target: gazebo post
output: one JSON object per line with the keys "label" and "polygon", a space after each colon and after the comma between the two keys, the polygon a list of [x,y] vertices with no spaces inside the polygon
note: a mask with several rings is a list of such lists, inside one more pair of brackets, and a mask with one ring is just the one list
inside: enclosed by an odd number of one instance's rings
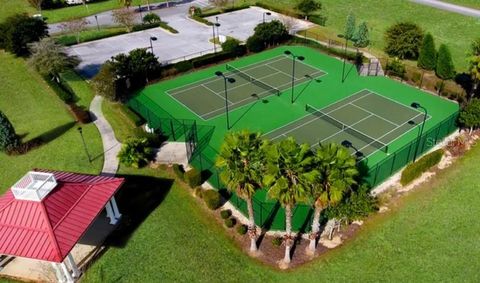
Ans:
{"label": "gazebo post", "polygon": [[121,214],[119,211],[115,198],[115,196],[111,196],[113,197],[110,199],[111,204],[113,209],[114,215],[117,220],[121,218],[122,215]]}
{"label": "gazebo post", "polygon": [[108,201],[105,207],[106,208],[107,216],[110,219],[110,223],[111,225],[115,225],[117,223],[117,219],[115,217],[110,201]]}
{"label": "gazebo post", "polygon": [[65,276],[66,280],[67,283],[74,283],[74,279],[73,279],[72,275],[68,269],[65,263],[63,261],[60,265],[62,269]]}
{"label": "gazebo post", "polygon": [[59,266],[58,263],[52,262],[51,263],[51,264],[55,272],[56,277],[59,283],[60,282],[66,282],[65,276],[64,276],[62,271]]}
{"label": "gazebo post", "polygon": [[69,253],[67,257],[67,260],[71,268],[73,273],[73,277],[75,278],[79,278],[81,274],[80,270],[78,268],[77,264],[75,262],[73,257],[71,253]]}

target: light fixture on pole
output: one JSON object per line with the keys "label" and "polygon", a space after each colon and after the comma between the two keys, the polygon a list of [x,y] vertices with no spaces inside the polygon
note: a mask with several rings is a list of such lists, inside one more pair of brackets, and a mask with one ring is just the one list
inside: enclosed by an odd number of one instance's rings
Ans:
{"label": "light fixture on pole", "polygon": [[421,129],[417,138],[417,142],[416,144],[413,162],[415,162],[417,157],[419,147],[420,141],[421,143],[421,138],[423,134],[425,124],[428,113],[427,109],[418,103],[417,102],[413,102],[412,104],[411,102],[411,107],[415,108],[416,109],[422,109],[424,113],[424,116],[422,124]]}
{"label": "light fixture on pole", "polygon": [[294,96],[295,78],[295,62],[298,58],[299,61],[303,61],[305,58],[302,56],[298,56],[292,53],[291,51],[287,50],[283,52],[285,53],[284,54],[292,57],[292,73],[291,94],[291,102],[293,105],[294,101]]}
{"label": "light fixture on pole", "polygon": [[152,54],[153,52],[153,46],[152,41],[156,41],[157,39],[157,37],[153,36],[152,36],[148,39],[150,39],[150,46]]}
{"label": "light fixture on pole", "polygon": [[226,120],[227,126],[227,130],[229,130],[230,129],[229,116],[228,99],[227,84],[228,83],[234,83],[235,81],[235,79],[230,77],[226,77],[221,71],[214,72],[216,76],[221,77],[224,79],[224,88],[225,102]]}
{"label": "light fixture on pole", "polygon": [[89,162],[90,164],[92,161],[92,160],[89,153],[83,136],[83,132],[81,127],[78,127],[77,129],[81,137],[82,143]]}
{"label": "light fixture on pole", "polygon": [[271,15],[271,12],[264,12],[263,15],[263,23],[265,23],[265,17],[266,15],[269,16]]}
{"label": "light fixture on pole", "polygon": [[341,142],[341,145],[347,148],[353,148],[351,149],[355,150],[355,155],[357,159],[358,160],[359,160],[364,157],[364,154],[357,149],[350,141],[346,140],[345,140]]}

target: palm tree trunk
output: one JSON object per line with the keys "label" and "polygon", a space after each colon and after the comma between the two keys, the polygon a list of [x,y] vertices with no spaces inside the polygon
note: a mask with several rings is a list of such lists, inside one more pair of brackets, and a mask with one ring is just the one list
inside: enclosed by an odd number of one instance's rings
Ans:
{"label": "palm tree trunk", "polygon": [[312,228],[310,236],[309,250],[313,253],[315,252],[316,246],[316,239],[318,235],[320,228],[320,216],[322,209],[320,206],[315,206],[314,215],[314,217],[312,223]]}
{"label": "palm tree trunk", "polygon": [[291,257],[290,255],[292,242],[291,235],[291,218],[292,216],[291,205],[286,205],[285,207],[286,221],[286,227],[285,246],[285,250],[284,263],[290,263],[291,261]]}
{"label": "palm tree trunk", "polygon": [[246,199],[249,218],[249,225],[248,229],[250,240],[250,251],[253,252],[257,251],[257,247],[256,240],[257,240],[256,233],[256,228],[254,218],[254,212],[253,207],[252,198],[248,198]]}

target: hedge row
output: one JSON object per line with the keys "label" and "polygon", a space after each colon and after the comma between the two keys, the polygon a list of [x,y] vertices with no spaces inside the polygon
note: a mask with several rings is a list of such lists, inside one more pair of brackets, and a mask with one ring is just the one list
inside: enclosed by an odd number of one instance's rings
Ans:
{"label": "hedge row", "polygon": [[205,11],[207,12],[202,11],[201,16],[204,17],[208,17],[224,13],[232,12],[235,11],[249,8],[251,6],[247,4],[243,4],[241,5],[227,8],[219,10]]}
{"label": "hedge row", "polygon": [[415,179],[419,177],[426,171],[440,162],[444,153],[443,149],[440,149],[426,155],[416,162],[411,164],[406,167],[402,173],[400,181],[402,185],[406,185]]}
{"label": "hedge row", "polygon": [[160,21],[159,26],[162,28],[169,31],[170,32],[177,35],[178,31],[172,27],[168,25],[169,24],[165,22],[161,22]]}
{"label": "hedge row", "polygon": [[302,15],[294,11],[287,9],[285,9],[274,6],[260,2],[256,2],[255,5],[256,6],[270,10],[278,13],[291,16],[297,18],[302,18]]}
{"label": "hedge row", "polygon": [[214,24],[206,19],[202,18],[203,17],[196,15],[192,15],[194,16],[190,16],[190,18],[203,24],[205,24],[209,26],[211,26]]}

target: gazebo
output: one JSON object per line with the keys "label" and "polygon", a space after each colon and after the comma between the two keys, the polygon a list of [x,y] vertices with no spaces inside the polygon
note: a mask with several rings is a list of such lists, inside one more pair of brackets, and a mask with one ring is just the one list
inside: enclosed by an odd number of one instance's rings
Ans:
{"label": "gazebo", "polygon": [[124,182],[123,178],[79,174],[66,172],[39,170],[29,172],[7,191],[0,199],[0,254],[46,261],[50,262],[54,268],[56,276],[59,282],[72,282],[80,276],[80,272],[70,252],[105,207],[111,225],[115,225],[121,216],[114,197],[115,194]]}

